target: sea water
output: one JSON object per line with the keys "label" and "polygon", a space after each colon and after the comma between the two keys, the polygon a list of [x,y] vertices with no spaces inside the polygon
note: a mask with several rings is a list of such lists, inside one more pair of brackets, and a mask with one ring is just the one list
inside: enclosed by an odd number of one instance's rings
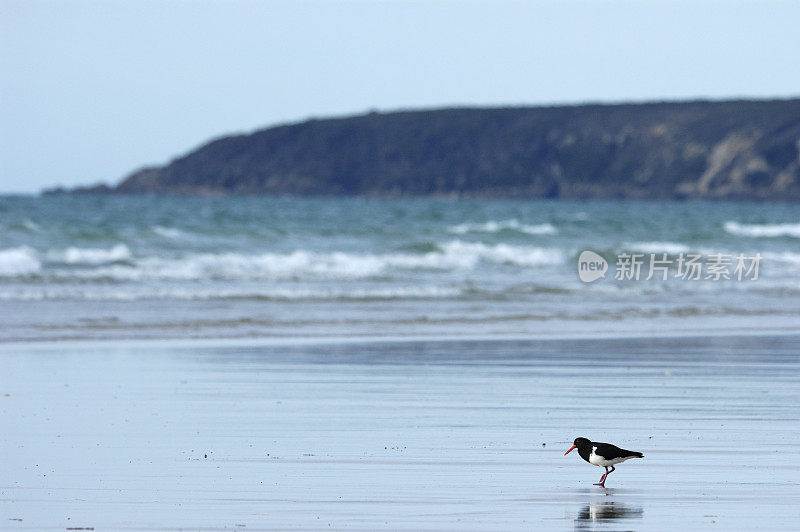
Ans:
{"label": "sea water", "polygon": [[[793,330],[800,328],[800,205],[712,202],[561,201],[323,198],[59,196],[41,197],[0,197],[0,340],[140,338],[472,335],[476,336],[640,334],[678,332]],[[598,254],[609,265],[605,276],[588,283],[579,278],[578,257],[586,249]],[[679,259],[695,254],[705,268],[697,278],[680,277]],[[627,275],[620,261],[635,254],[644,261],[637,276]],[[726,257],[726,276],[715,277],[708,268],[714,255]],[[667,259],[666,271],[648,271],[651,260]],[[743,257],[751,269],[736,271],[736,257]]]}

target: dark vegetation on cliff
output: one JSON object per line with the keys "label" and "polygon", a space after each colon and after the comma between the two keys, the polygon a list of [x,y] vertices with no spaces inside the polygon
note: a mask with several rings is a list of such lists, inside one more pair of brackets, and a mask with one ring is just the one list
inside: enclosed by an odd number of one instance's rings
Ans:
{"label": "dark vegetation on cliff", "polygon": [[202,194],[424,196],[586,198],[692,198],[800,200],[800,99],[787,100],[666,103],[499,108],[461,108],[369,114],[345,118],[317,119],[214,140],[164,166],[138,170],[115,187],[101,186],[73,190],[77,192]]}

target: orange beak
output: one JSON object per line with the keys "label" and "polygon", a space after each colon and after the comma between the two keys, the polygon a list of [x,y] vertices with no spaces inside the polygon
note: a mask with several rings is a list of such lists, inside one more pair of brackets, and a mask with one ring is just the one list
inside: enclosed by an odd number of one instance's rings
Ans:
{"label": "orange beak", "polygon": [[570,453],[570,452],[576,448],[576,445],[573,445],[568,451],[563,454],[566,455]]}

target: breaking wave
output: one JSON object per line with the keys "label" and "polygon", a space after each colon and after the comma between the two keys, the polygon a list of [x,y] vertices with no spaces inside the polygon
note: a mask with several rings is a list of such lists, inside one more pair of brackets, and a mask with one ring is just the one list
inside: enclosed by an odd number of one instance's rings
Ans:
{"label": "breaking wave", "polygon": [[632,250],[658,254],[659,253],[676,254],[688,252],[692,249],[685,244],[673,242],[659,241],[650,241],[646,242],[636,242],[624,243],[623,245],[626,250]]}
{"label": "breaking wave", "polygon": [[174,240],[179,239],[185,236],[185,233],[181,230],[176,228],[170,227],[160,226],[156,225],[151,228],[154,233],[160,236],[165,238]]}
{"label": "breaking wave", "polygon": [[761,224],[743,224],[733,221],[727,221],[723,226],[726,232],[739,236],[758,237],[778,237],[787,236],[796,238],[800,238],[800,223]]}
{"label": "breaking wave", "polygon": [[557,229],[551,223],[546,223],[535,225],[529,225],[523,224],[514,219],[499,221],[489,221],[485,223],[468,223],[452,226],[447,229],[450,233],[456,234],[479,233],[496,233],[507,230],[534,235],[540,235],[553,234],[557,233]]}
{"label": "breaking wave", "polygon": [[173,258],[155,256],[135,257],[124,243],[108,249],[74,248],[44,253],[46,261],[42,264],[34,249],[23,247],[0,251],[0,275],[11,277],[38,274],[46,278],[62,280],[105,280],[122,281],[171,280],[264,280],[336,279],[341,280],[375,278],[406,270],[455,271],[470,271],[482,264],[508,265],[523,268],[535,268],[563,263],[563,253],[557,249],[502,244],[492,245],[455,240],[433,246],[433,250],[425,253],[376,253],[320,252],[301,250],[285,253],[246,254],[233,252],[221,253],[195,253]]}
{"label": "breaking wave", "polygon": [[131,258],[131,253],[127,246],[123,244],[118,244],[109,249],[71,247],[67,249],[62,253],[54,252],[50,257],[56,260],[62,259],[64,263],[75,265],[95,265],[111,263],[127,260]]}
{"label": "breaking wave", "polygon": [[777,263],[787,265],[795,268],[800,266],[800,253],[784,251],[785,252],[765,252],[761,254],[765,262]]}
{"label": "breaking wave", "polygon": [[0,277],[20,277],[27,276],[38,273],[41,269],[41,263],[37,258],[34,250],[26,246],[11,248],[0,250]]}
{"label": "breaking wave", "polygon": [[170,287],[160,287],[148,285],[133,286],[122,289],[116,286],[102,285],[85,285],[78,288],[67,286],[29,287],[0,287],[0,301],[82,300],[87,301],[131,301],[151,299],[172,300],[251,300],[278,301],[332,301],[417,300],[451,298],[461,296],[464,290],[453,287],[444,287],[435,285],[388,287],[316,287],[296,286],[250,287],[238,289],[222,288]]}

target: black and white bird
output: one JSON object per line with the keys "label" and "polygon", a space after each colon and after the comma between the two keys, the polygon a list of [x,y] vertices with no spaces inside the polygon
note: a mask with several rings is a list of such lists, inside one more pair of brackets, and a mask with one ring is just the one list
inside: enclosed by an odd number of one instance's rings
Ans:
{"label": "black and white bird", "polygon": [[643,453],[622,449],[611,444],[598,442],[593,442],[586,438],[579,437],[574,440],[573,445],[564,455],[568,454],[573,450],[577,448],[580,456],[589,463],[597,466],[605,468],[605,472],[598,483],[594,484],[603,487],[606,479],[609,474],[615,470],[614,466],[631,458],[644,458]]}

